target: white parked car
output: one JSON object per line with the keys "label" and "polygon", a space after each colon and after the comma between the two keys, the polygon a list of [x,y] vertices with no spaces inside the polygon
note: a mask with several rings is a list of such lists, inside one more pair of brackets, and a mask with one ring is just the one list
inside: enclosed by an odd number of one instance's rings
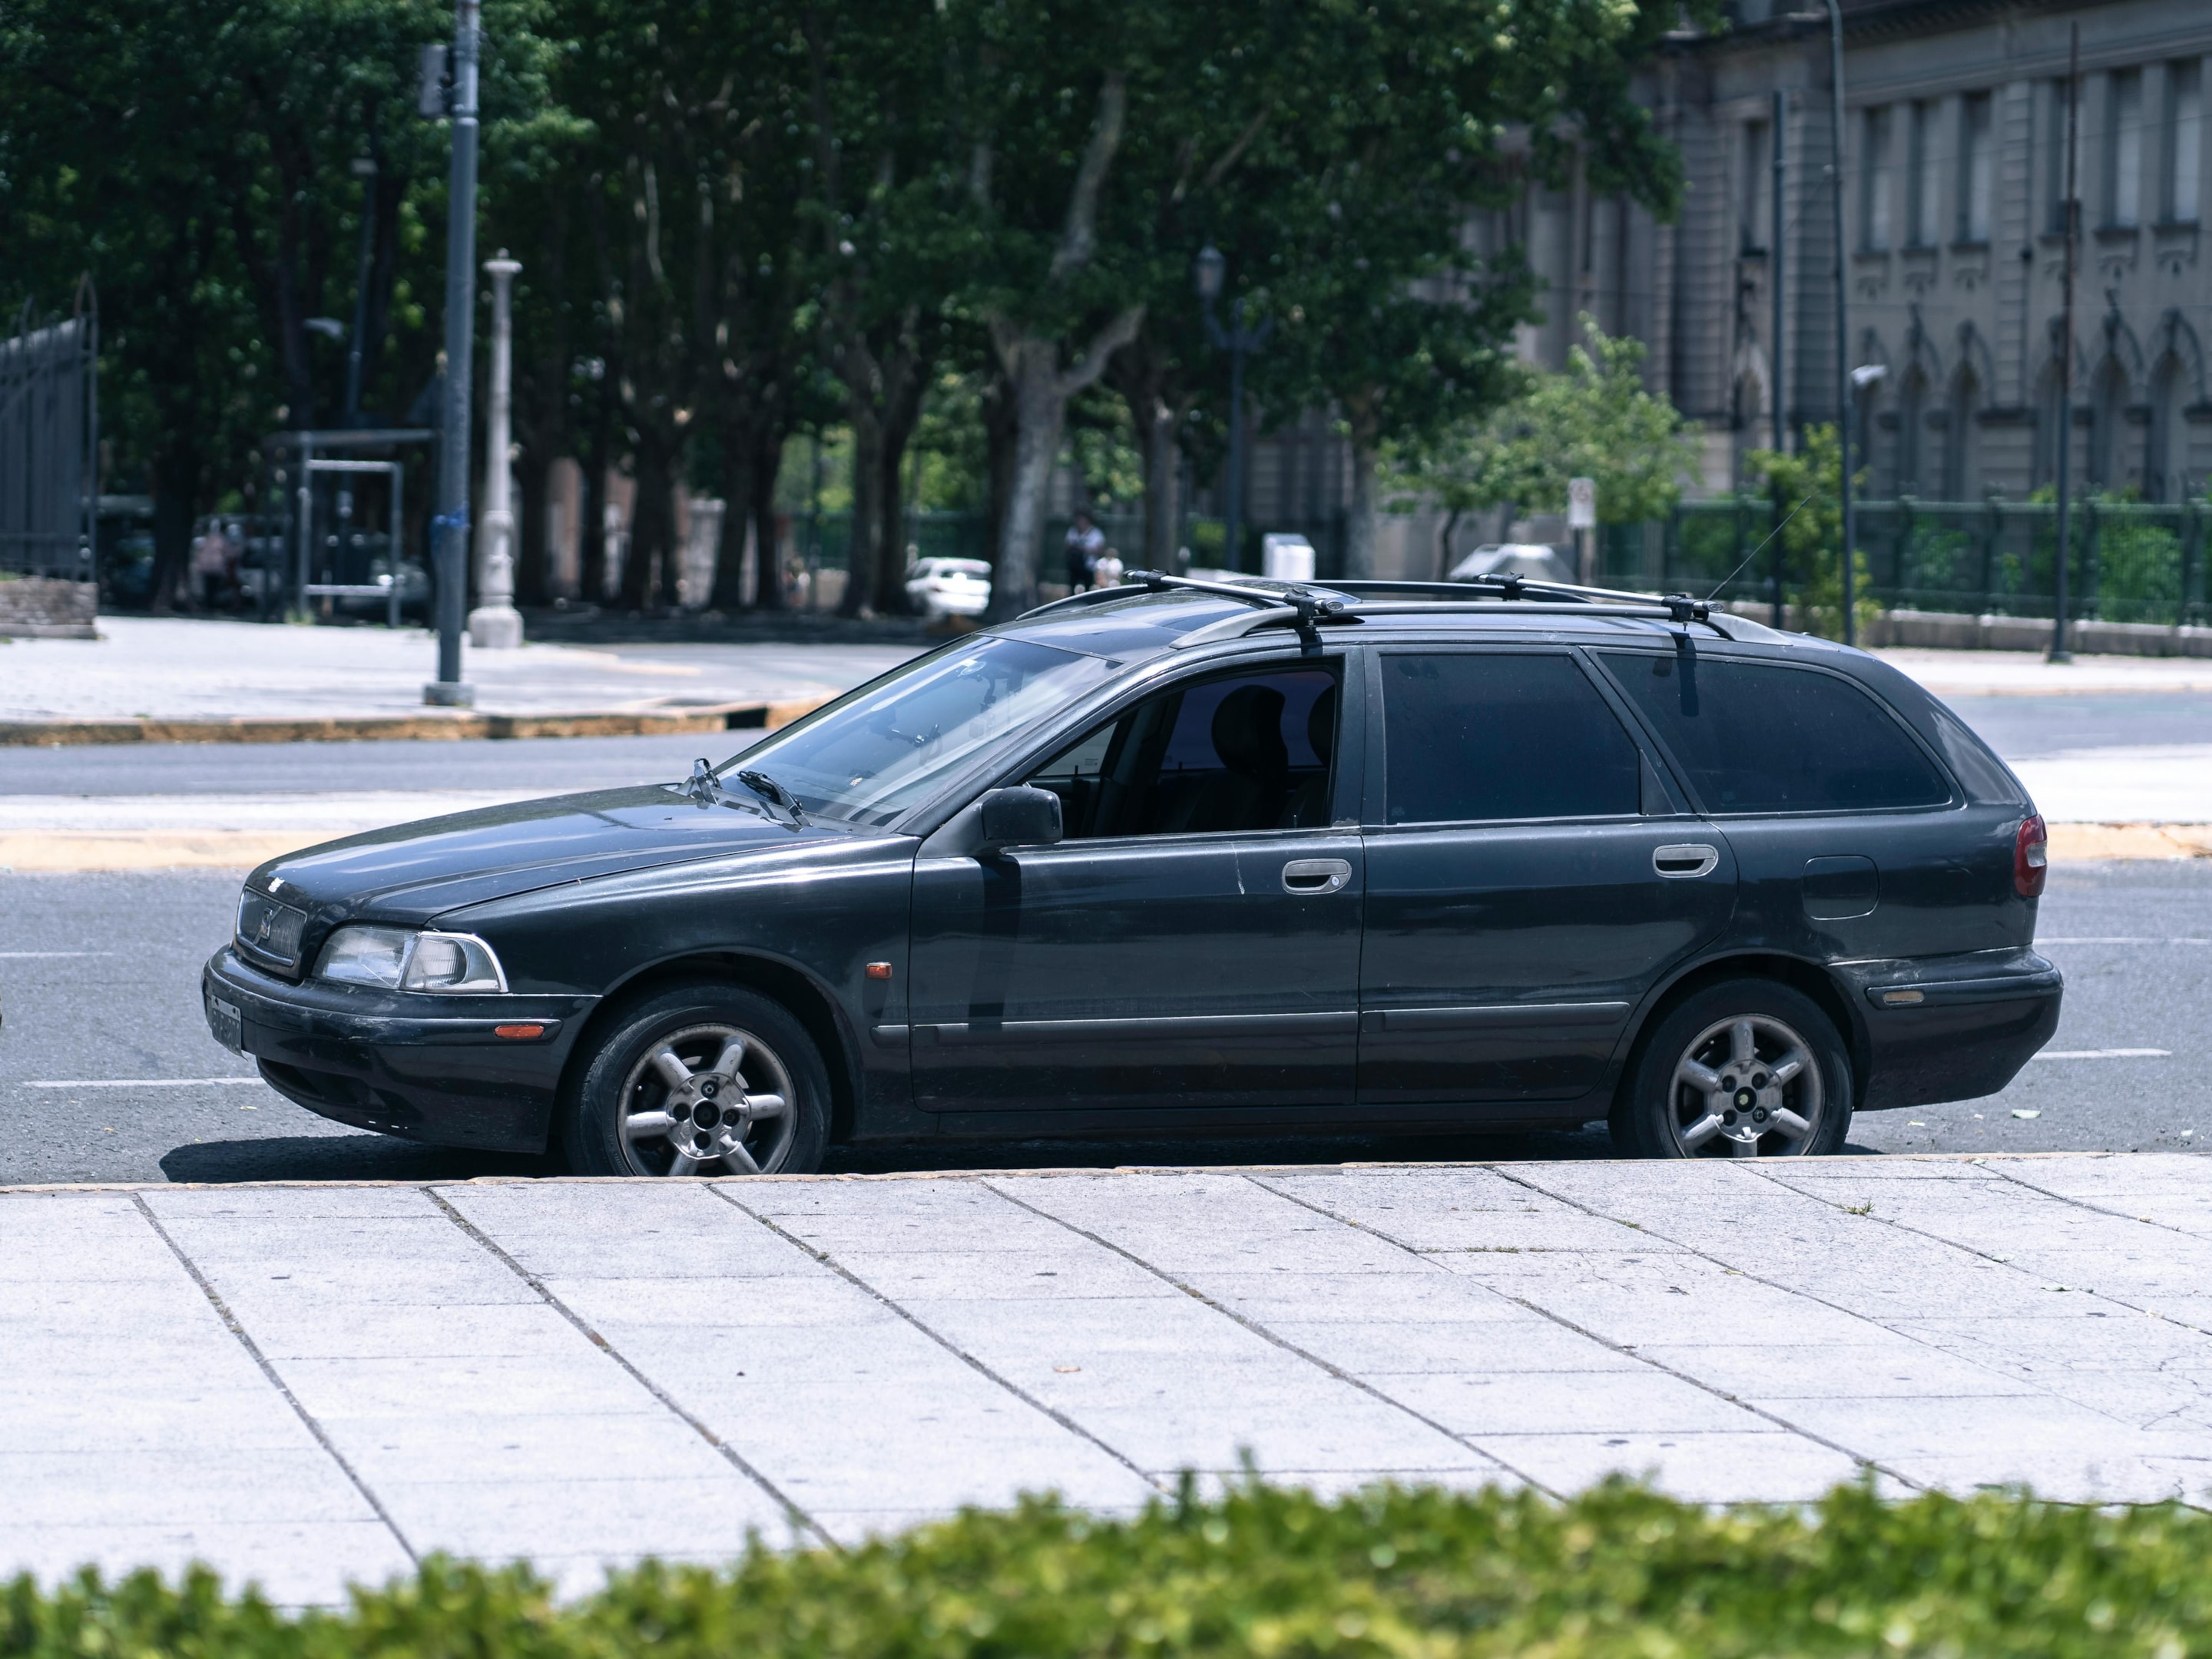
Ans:
{"label": "white parked car", "polygon": [[931,619],[951,616],[979,617],[988,608],[991,593],[991,566],[985,561],[948,557],[929,557],[918,560],[909,571],[904,590],[912,608]]}
{"label": "white parked car", "polygon": [[1484,576],[1516,574],[1533,580],[1573,584],[1580,580],[1571,560],[1547,544],[1485,544],[1462,558],[1449,571],[1449,580],[1464,581]]}

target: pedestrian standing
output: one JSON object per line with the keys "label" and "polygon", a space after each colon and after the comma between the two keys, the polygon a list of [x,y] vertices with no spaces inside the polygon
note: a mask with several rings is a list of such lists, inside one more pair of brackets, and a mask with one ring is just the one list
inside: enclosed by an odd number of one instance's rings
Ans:
{"label": "pedestrian standing", "polygon": [[1078,511],[1066,534],[1065,547],[1067,580],[1070,593],[1088,590],[1094,583],[1098,559],[1106,549],[1105,538],[1087,512]]}

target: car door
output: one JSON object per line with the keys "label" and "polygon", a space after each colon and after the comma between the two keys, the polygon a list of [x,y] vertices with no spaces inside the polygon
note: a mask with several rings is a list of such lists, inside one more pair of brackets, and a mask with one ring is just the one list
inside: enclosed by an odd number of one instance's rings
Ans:
{"label": "car door", "polygon": [[1367,730],[1381,761],[1369,767],[1365,811],[1368,897],[1363,952],[1358,1103],[1363,1109],[1471,1102],[1493,1119],[1529,1115],[1530,1103],[1576,1100],[1598,1085],[1635,1006],[1669,969],[1721,933],[1733,906],[1735,872],[1726,844],[1698,819],[1681,815],[1668,786],[1579,655],[1565,647],[1381,647],[1372,653]]}
{"label": "car door", "polygon": [[987,858],[921,855],[915,870],[910,1005],[916,1103],[936,1112],[1066,1112],[1345,1106],[1354,1091],[1362,868],[1356,780],[1343,785],[1344,659],[1315,653],[1194,675],[1139,698],[1014,781],[1053,789],[1063,800],[1064,840]]}
{"label": "car door", "polygon": [[1609,650],[1598,659],[1642,714],[1735,851],[1742,869],[1740,933],[1747,943],[1820,960],[1914,956],[2010,945],[2013,842],[2021,814],[2016,805],[1966,805],[1940,764],[1894,714],[1848,677],[1816,665],[1730,657],[1687,647],[1661,653]]}

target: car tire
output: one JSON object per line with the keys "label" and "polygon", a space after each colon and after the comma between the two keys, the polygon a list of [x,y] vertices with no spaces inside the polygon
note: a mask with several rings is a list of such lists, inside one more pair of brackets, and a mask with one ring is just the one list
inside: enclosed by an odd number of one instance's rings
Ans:
{"label": "car tire", "polygon": [[1829,1155],[1842,1151],[1849,1133],[1853,1092],[1850,1057],[1832,1021],[1810,997],[1772,980],[1745,978],[1723,981],[1695,992],[1660,1019],[1638,1043],[1609,1123],[1615,1148],[1626,1157],[1664,1158]]}
{"label": "car tire", "polygon": [[787,1008],[759,993],[726,983],[702,981],[660,989],[622,1009],[599,1034],[563,1105],[562,1141],[571,1170],[580,1175],[650,1176],[811,1172],[818,1168],[827,1142],[830,1097],[827,1070],[817,1045]]}

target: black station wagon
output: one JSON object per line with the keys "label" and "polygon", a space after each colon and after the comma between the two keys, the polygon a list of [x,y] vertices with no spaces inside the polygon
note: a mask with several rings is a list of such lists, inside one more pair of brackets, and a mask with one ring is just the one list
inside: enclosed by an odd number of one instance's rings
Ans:
{"label": "black station wagon", "polygon": [[357,836],[270,861],[247,880],[235,933],[203,976],[210,1026],[290,1100],[343,1123],[450,1146],[560,1152],[578,1172],[671,1176],[812,1170],[832,1141],[1242,1128],[1308,1132],[1577,1124],[1604,1117],[1622,1152],[1657,1157],[1808,1155],[1840,1149],[1854,1113],[1960,1099],[2001,1089],[2055,1029],[2062,980],[2032,945],[2045,869],[2045,825],[2008,769],[1944,706],[1878,659],[1690,602],[1496,579],[1478,586],[1206,584],[1146,575],[945,644],[683,781],[550,799]]}

